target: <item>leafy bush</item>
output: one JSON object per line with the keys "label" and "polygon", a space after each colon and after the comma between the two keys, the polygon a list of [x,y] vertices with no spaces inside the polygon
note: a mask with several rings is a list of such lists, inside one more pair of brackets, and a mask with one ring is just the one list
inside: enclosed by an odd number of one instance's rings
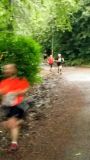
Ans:
{"label": "leafy bush", "polygon": [[76,59],[71,62],[71,66],[81,66],[83,64],[83,60],[81,59]]}
{"label": "leafy bush", "polygon": [[17,65],[19,72],[18,71],[19,76],[23,76],[27,77],[30,82],[33,83],[37,81],[37,74],[39,70],[39,66],[41,58],[41,49],[40,45],[31,38],[30,37],[16,36],[13,35],[13,36],[4,35],[3,37],[1,34],[0,39],[0,55],[4,54],[3,55],[3,56],[1,60],[0,59],[1,63],[0,64],[1,66],[7,63],[15,63]]}

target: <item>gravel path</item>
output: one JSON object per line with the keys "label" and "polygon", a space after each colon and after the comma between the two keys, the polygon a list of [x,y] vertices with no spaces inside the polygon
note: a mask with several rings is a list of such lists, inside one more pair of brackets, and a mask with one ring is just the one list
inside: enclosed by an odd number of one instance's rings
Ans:
{"label": "gravel path", "polygon": [[[65,68],[63,75],[57,75],[55,67],[51,74],[46,74],[49,72],[47,67],[45,72],[44,70],[44,81],[42,85],[36,87],[33,94],[33,98],[35,99],[35,103],[34,112],[29,111],[28,121],[28,127],[24,127],[24,128],[20,137],[20,150],[16,153],[8,155],[4,151],[0,151],[0,160],[37,160],[90,160],[90,131],[89,133],[90,127],[90,90],[90,69],[72,68]],[[5,135],[0,137],[2,138],[0,143],[2,147],[2,141],[4,144],[3,136],[5,139]]]}

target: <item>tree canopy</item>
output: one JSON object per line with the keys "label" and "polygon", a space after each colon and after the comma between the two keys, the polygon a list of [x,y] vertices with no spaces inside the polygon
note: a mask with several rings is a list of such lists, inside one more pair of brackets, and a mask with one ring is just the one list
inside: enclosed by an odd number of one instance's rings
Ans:
{"label": "tree canopy", "polygon": [[89,45],[90,37],[90,27],[89,23],[90,19],[90,4],[89,0],[47,0],[1,0],[0,3],[0,36],[1,36],[3,40],[5,37],[16,36],[32,37],[33,39],[42,45],[43,51],[46,50],[51,49],[51,43],[53,38],[54,52],[56,54],[61,50],[65,57],[71,61],[75,60],[78,58],[80,59],[79,63],[82,63],[83,59],[89,59],[89,55],[90,49]]}
{"label": "tree canopy", "polygon": [[72,30],[71,32],[67,31],[65,33],[61,33],[60,36],[59,40],[61,44],[62,48],[62,49],[63,54],[67,57],[67,61],[68,59],[70,63],[69,64],[75,65],[79,64],[77,65],[86,64],[90,64],[90,22],[89,24],[90,20],[90,1],[86,0],[88,1],[81,1],[81,6],[77,13],[74,14],[74,17],[71,22],[72,26]]}
{"label": "tree canopy", "polygon": [[32,0],[1,0],[0,3],[0,10],[1,18],[0,20],[2,25],[0,27],[2,31],[6,29],[7,31],[7,24],[11,22],[13,23],[13,27],[15,32],[18,34],[23,34],[27,35],[28,34],[35,37],[39,38],[43,36],[45,33],[46,37],[48,32],[49,33],[51,31],[51,27],[58,29],[56,30],[61,29],[63,32],[63,30],[68,29],[70,30],[71,28],[70,22],[70,18],[73,14],[73,12],[76,12],[78,8],[78,4],[76,0],[47,0],[37,0],[39,1],[34,0],[30,1]]}

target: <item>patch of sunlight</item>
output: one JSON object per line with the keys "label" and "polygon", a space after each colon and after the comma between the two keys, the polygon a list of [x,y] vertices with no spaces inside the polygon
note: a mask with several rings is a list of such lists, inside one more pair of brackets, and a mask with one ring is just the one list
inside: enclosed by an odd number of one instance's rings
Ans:
{"label": "patch of sunlight", "polygon": [[88,74],[84,73],[76,73],[74,74],[68,75],[67,78],[69,81],[83,81],[81,82],[86,81],[90,81],[90,72],[89,74],[87,73]]}

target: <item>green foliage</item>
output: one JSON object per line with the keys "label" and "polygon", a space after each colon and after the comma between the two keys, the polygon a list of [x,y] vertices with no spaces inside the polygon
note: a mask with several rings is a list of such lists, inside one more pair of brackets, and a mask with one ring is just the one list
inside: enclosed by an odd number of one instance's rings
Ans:
{"label": "green foliage", "polygon": [[49,38],[47,37],[51,37],[51,28],[58,30],[58,29],[62,30],[69,29],[70,31],[71,27],[70,22],[70,18],[74,12],[78,9],[78,2],[77,4],[76,0],[47,0],[37,0],[39,1],[33,0],[12,0],[11,3],[7,3],[10,1],[6,0],[1,0],[0,3],[0,9],[1,13],[0,22],[2,30],[9,28],[9,30],[11,29],[13,25],[13,29],[16,34],[23,35],[29,35],[35,38],[41,42],[45,41]]}
{"label": "green foliage", "polygon": [[41,48],[38,43],[35,42],[35,41],[28,37],[20,36],[14,36],[16,35],[10,36],[4,35],[2,39],[2,36],[0,36],[0,52],[1,56],[3,53],[3,58],[1,60],[0,66],[1,64],[1,66],[7,63],[13,63],[17,64],[19,70],[18,74],[20,75],[18,76],[23,76],[27,77],[30,82],[33,83],[37,80],[37,76],[36,76],[39,70],[39,66],[41,58],[40,59],[41,55]]}
{"label": "green foliage", "polygon": [[[70,65],[75,65],[90,64],[90,22],[89,24],[90,20],[90,1],[88,0],[86,1],[82,0],[80,1],[79,2],[80,6],[78,12],[73,14],[71,17],[71,22],[72,30],[70,31],[64,31],[62,32],[61,30],[55,31],[53,36],[54,42],[54,53],[55,55],[59,53],[59,52],[63,54],[66,60],[66,63]],[[47,44],[48,46],[49,48],[50,46],[50,39]]]}
{"label": "green foliage", "polygon": [[75,60],[70,61],[72,60],[68,60],[66,63],[66,65],[73,66],[80,66],[84,64],[84,60],[82,59],[73,59]]}
{"label": "green foliage", "polygon": [[[78,58],[78,59],[82,59],[82,63],[86,63],[85,64],[89,62],[90,60],[90,22],[89,24],[90,20],[90,7],[86,5],[82,6],[81,8],[78,12],[78,13],[73,16],[75,16],[72,23],[72,32],[64,32],[66,33],[62,34],[61,39],[62,52],[64,52],[64,53],[68,59],[74,60]],[[78,61],[78,65],[79,63],[81,61]]]}
{"label": "green foliage", "polygon": [[[86,63],[90,53],[89,43],[90,39],[90,28],[89,24],[90,18],[90,9],[88,5],[86,4],[89,4],[89,0],[86,1],[82,0],[37,0],[39,1],[33,0],[1,0],[0,3],[0,49],[2,54],[3,52],[4,56],[2,61],[1,62],[1,66],[3,63],[10,62],[15,62],[18,66],[20,70],[18,75],[25,75],[33,82],[36,76],[37,71],[38,73],[38,68],[40,61],[41,54],[40,53],[40,46],[34,41],[30,38],[28,37],[33,37],[33,39],[35,39],[42,45],[45,50],[50,49],[51,47],[52,37],[54,41],[54,53],[56,54],[61,50],[65,57],[65,59],[70,60],[67,62],[72,62],[73,60],[78,59],[80,64],[83,63],[81,59],[84,59],[84,63]],[[76,62],[73,62],[73,64],[76,64]]]}

